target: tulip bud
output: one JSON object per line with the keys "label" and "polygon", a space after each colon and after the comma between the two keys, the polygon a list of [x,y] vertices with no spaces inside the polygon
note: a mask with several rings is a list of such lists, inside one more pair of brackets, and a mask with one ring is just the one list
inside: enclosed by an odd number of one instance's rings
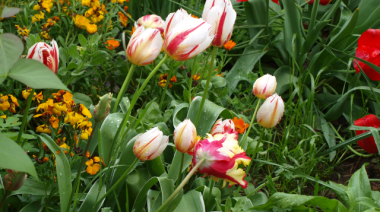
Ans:
{"label": "tulip bud", "polygon": [[96,122],[100,122],[104,120],[108,115],[110,111],[111,105],[112,95],[113,97],[112,93],[107,93],[109,94],[106,94],[101,97],[99,97],[100,100],[94,109],[94,119]]}
{"label": "tulip bud", "polygon": [[155,60],[160,53],[162,48],[163,42],[159,29],[146,28],[142,26],[136,29],[131,38],[128,44],[126,52],[128,58],[131,63],[141,66],[149,64],[154,60]]}
{"label": "tulip bud", "polygon": [[261,99],[265,99],[271,96],[272,96],[276,89],[277,84],[276,79],[277,78],[271,75],[267,74],[261,77],[256,80],[253,86],[253,94],[257,97]]}
{"label": "tulip bud", "polygon": [[163,152],[166,147],[168,143],[169,138],[168,136],[164,136],[162,131],[159,130],[157,126],[154,128],[149,130],[143,134],[139,136],[135,142],[133,149],[133,151],[137,158],[141,160],[141,161],[152,160],[159,156]]}
{"label": "tulip bud", "polygon": [[266,128],[271,128],[277,125],[280,121],[283,115],[284,111],[284,103],[281,97],[276,94],[274,94],[266,99],[264,103],[262,104],[257,113],[257,120],[258,124]]}
{"label": "tulip bud", "polygon": [[230,0],[206,0],[206,1],[202,15],[202,19],[213,26],[210,32],[210,35],[215,35],[211,45],[220,47],[227,43],[230,40],[232,33],[237,14],[233,8]]}
{"label": "tulip bud", "polygon": [[201,19],[198,19],[190,17],[186,17],[180,21],[174,26],[169,26],[170,22],[165,24],[171,29],[165,35],[165,39],[163,47],[166,54],[173,59],[177,61],[184,61],[189,59],[195,56],[209,47],[214,35],[210,35],[212,26]]}
{"label": "tulip bud", "polygon": [[25,181],[27,177],[27,174],[24,172],[20,172],[9,169],[7,169],[8,174],[4,176],[3,181],[5,190],[10,191],[15,191],[21,188]]}
{"label": "tulip bud", "polygon": [[153,14],[151,15],[146,15],[138,19],[135,23],[135,28],[137,28],[141,26],[143,26],[146,28],[158,29],[162,35],[164,32],[165,22],[163,21],[161,17]]}
{"label": "tulip bud", "polygon": [[222,119],[218,119],[212,128],[210,133],[214,136],[214,135],[219,134],[224,134],[228,132],[232,129],[233,131],[235,130],[235,126],[234,122],[230,119],[225,119],[227,120],[222,121]]}
{"label": "tulip bud", "polygon": [[190,119],[187,119],[182,122],[175,128],[174,135],[174,143],[176,147],[177,150],[183,153],[185,153],[193,149],[197,141],[197,133],[196,128],[192,122],[191,123]]}
{"label": "tulip bud", "polygon": [[27,56],[28,59],[33,59],[39,61],[47,66],[52,72],[56,74],[58,70],[59,60],[59,53],[58,46],[55,40],[52,40],[51,44],[53,45],[51,46],[43,42],[40,42],[33,45],[29,50]]}

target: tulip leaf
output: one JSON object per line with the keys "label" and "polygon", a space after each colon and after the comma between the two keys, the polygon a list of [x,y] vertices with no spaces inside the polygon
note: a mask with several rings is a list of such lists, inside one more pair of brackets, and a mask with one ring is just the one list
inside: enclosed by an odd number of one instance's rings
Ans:
{"label": "tulip leaf", "polygon": [[74,93],[73,95],[73,99],[76,104],[81,103],[79,104],[83,104],[86,108],[90,109],[91,104],[92,106],[92,101],[90,97],[89,96],[82,93]]}
{"label": "tulip leaf", "polygon": [[41,210],[44,206],[41,205],[41,201],[37,201],[39,200],[32,202],[28,204],[19,211],[22,212],[27,212],[40,211],[40,208]]}
{"label": "tulip leaf", "polygon": [[103,185],[100,185],[100,181],[98,179],[93,186],[91,188],[87,194],[84,200],[79,209],[79,212],[86,212],[93,208],[96,209],[92,211],[98,211],[105,200],[104,198],[101,203],[99,203],[96,207],[95,205],[102,196],[106,194],[106,186],[103,181]]}
{"label": "tulip leaf", "polygon": [[4,6],[4,7],[1,14],[1,18],[8,18],[13,16],[17,14],[22,9],[14,7],[10,7]]}
{"label": "tulip leaf", "polygon": [[0,34],[0,84],[4,81],[8,74],[9,70],[16,62],[20,57],[24,49],[24,47],[22,41],[16,35],[8,33],[4,33],[6,34]]}
{"label": "tulip leaf", "polygon": [[59,190],[60,200],[61,211],[68,211],[68,209],[70,201],[70,196],[72,191],[71,176],[71,171],[70,164],[66,156],[63,151],[55,142],[49,135],[43,133],[39,136],[38,137],[42,140],[40,141],[44,142],[54,155],[55,156],[57,177],[58,186]]}
{"label": "tulip leaf", "polygon": [[356,27],[353,33],[356,34],[361,34],[367,30],[368,29],[372,28],[372,26],[379,22],[380,18],[380,5],[378,1],[379,0],[362,0],[359,6],[360,15],[359,16]]}
{"label": "tulip leaf", "polygon": [[24,184],[21,188],[17,190],[12,192],[11,195],[24,194],[39,195],[44,196],[42,195],[50,194],[51,190],[51,188],[48,188],[46,189],[43,183],[36,180],[32,178],[27,178]]}
{"label": "tulip leaf", "polygon": [[[320,118],[321,128],[324,136],[326,140],[329,147],[330,148],[331,148],[336,145],[335,134],[334,130],[329,125],[327,121],[323,118],[323,115],[320,111],[321,116],[318,118]],[[329,159],[330,157],[330,162],[333,160],[336,155],[336,151],[332,151],[334,152],[330,152]]]}
{"label": "tulip leaf", "polygon": [[1,157],[0,164],[0,168],[7,169],[11,169],[16,171],[25,172],[29,174],[38,180],[38,176],[34,166],[31,160],[22,148],[14,141],[7,137],[1,133],[0,134],[0,153]]}
{"label": "tulip leaf", "polygon": [[69,90],[53,72],[43,64],[38,61],[30,59],[19,59],[15,65],[11,69],[9,73],[9,77],[21,82],[28,86],[29,86],[35,89],[58,89]]}
{"label": "tulip leaf", "polygon": [[176,212],[204,212],[206,211],[205,206],[205,204],[201,193],[195,190],[192,190],[183,195],[182,199],[175,210],[173,211]]}

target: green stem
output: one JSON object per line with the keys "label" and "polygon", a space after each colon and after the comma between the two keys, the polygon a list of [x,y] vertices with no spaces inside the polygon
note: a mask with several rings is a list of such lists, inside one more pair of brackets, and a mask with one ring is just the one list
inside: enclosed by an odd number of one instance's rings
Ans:
{"label": "green stem", "polygon": [[0,204],[0,212],[8,196],[11,192],[10,191],[6,191],[4,195]]}
{"label": "green stem", "polygon": [[112,112],[115,113],[116,113],[117,107],[121,100],[121,99],[124,95],[127,89],[131,79],[133,75],[134,70],[136,66],[137,65],[132,64],[132,66],[131,66],[127,76],[125,79],[120,91],[118,95]]}
{"label": "green stem", "polygon": [[170,82],[172,75],[172,70],[173,66],[172,63],[171,63],[167,79],[163,92],[161,98],[159,105],[160,110],[162,107],[163,102],[165,98],[167,89],[170,83]]}
{"label": "green stem", "polygon": [[[75,192],[77,196],[78,190],[79,189],[76,189],[79,183],[80,179],[81,171],[85,162],[86,157],[85,156],[87,152],[91,142],[94,132],[94,130],[93,130],[88,141],[84,151],[83,154],[81,162],[79,168],[77,172],[77,176],[74,182],[74,186],[72,191],[70,195],[68,208],[69,211],[70,207],[71,201],[72,200],[74,193]],[[73,208],[75,211],[77,201],[75,199]],[[96,121],[93,128],[95,130],[98,123]]]}
{"label": "green stem", "polygon": [[258,110],[261,99],[258,100],[258,101],[253,115],[248,129],[247,132],[244,137],[242,141],[242,145],[241,145],[244,149],[245,142],[248,136],[254,120],[257,113],[257,109]]}
{"label": "green stem", "polygon": [[215,183],[213,179],[212,181],[210,178],[209,186],[209,190],[210,188],[209,193],[207,197],[207,201],[206,199],[205,205],[209,205],[208,204],[211,198],[213,188]]}
{"label": "green stem", "polygon": [[[32,89],[30,94],[29,95],[27,99],[27,104],[25,109],[23,118],[21,127],[18,135],[17,142],[18,144],[21,140],[21,138],[27,122],[28,114],[31,104],[33,96],[34,96],[35,89]],[[26,140],[25,139],[22,143],[21,147],[23,147]]]}
{"label": "green stem", "polygon": [[180,191],[186,184],[192,176],[197,170],[200,166],[205,160],[205,158],[202,158],[191,170],[185,178],[181,183],[171,195],[156,211],[157,212],[163,211],[168,204],[173,200]]}
{"label": "green stem", "polygon": [[184,153],[179,153],[182,154],[180,167],[179,172],[178,178],[176,183],[176,187],[178,187],[179,183],[180,179],[181,181],[181,176],[183,165],[184,157]]}
{"label": "green stem", "polygon": [[189,86],[188,84],[189,88],[189,106],[191,103],[191,97],[192,99],[191,95],[192,91],[191,93],[192,81],[192,77],[194,73],[196,61],[197,61],[197,56],[199,55],[196,55],[193,60],[193,64],[191,69],[190,71],[191,75],[190,73],[189,84]]}
{"label": "green stem", "polygon": [[214,46],[213,49],[211,61],[211,63],[208,75],[207,80],[204,91],[203,96],[202,98],[200,107],[198,111],[194,125],[197,126],[198,123],[201,116],[201,115],[204,105],[207,95],[207,94],[209,87],[210,82],[213,69],[214,62],[216,54],[217,47]]}

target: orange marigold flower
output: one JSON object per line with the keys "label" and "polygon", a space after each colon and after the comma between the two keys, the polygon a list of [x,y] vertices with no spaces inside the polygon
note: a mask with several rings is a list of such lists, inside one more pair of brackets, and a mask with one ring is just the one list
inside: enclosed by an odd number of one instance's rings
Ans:
{"label": "orange marigold flower", "polygon": [[89,34],[95,34],[98,30],[98,28],[96,24],[89,24],[86,29]]}
{"label": "orange marigold flower", "polygon": [[171,76],[173,77],[169,80],[172,82],[177,82],[177,80],[176,76]]}
{"label": "orange marigold flower", "polygon": [[120,21],[122,26],[125,28],[127,27],[128,22],[128,18],[124,13],[120,12],[116,13],[118,14],[119,20]]}
{"label": "orange marigold flower", "polygon": [[106,48],[111,49],[109,50],[114,50],[116,48],[120,45],[120,42],[116,40],[113,39],[115,38],[108,38],[110,39],[106,41],[108,42],[103,43],[106,44]]}
{"label": "orange marigold flower", "polygon": [[94,163],[93,159],[90,159],[90,160],[86,162],[87,168],[86,167],[86,172],[90,174],[90,175],[94,175],[98,173],[100,169],[100,164],[98,163]]}
{"label": "orange marigold flower", "polygon": [[249,124],[248,123],[244,123],[244,122],[241,117],[239,120],[237,117],[234,117],[233,121],[235,125],[235,129],[238,133],[243,134],[245,131],[249,126]]}
{"label": "orange marigold flower", "polygon": [[202,77],[200,75],[196,74],[194,75],[192,76],[194,77],[192,77],[194,81],[198,80]]}
{"label": "orange marigold flower", "polygon": [[128,6],[124,6],[124,11],[127,12],[128,8]]}
{"label": "orange marigold flower", "polygon": [[89,158],[90,157],[90,153],[91,152],[87,151],[85,156],[87,157],[85,158]]}
{"label": "orange marigold flower", "polygon": [[225,44],[224,43],[224,48],[229,51],[236,46],[236,43],[231,40],[229,41]]}

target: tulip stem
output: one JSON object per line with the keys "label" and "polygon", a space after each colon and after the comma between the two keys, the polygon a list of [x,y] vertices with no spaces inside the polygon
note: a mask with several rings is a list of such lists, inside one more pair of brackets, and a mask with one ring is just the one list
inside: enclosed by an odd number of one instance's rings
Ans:
{"label": "tulip stem", "polygon": [[125,79],[120,91],[118,95],[112,112],[115,113],[116,113],[117,107],[121,100],[121,99],[124,95],[127,89],[133,75],[133,73],[135,69],[136,65],[132,64],[126,78]]}
{"label": "tulip stem", "polygon": [[181,161],[179,172],[178,178],[176,183],[176,187],[178,187],[179,183],[180,179],[181,181],[181,176],[183,165],[184,157],[184,153],[180,152],[181,156],[182,154]]}
{"label": "tulip stem", "polygon": [[166,82],[161,98],[159,105],[160,110],[161,108],[165,98],[167,89],[170,84],[170,83],[172,76],[172,71],[173,65],[174,64],[170,63],[170,68],[167,78]]}
{"label": "tulip stem", "polygon": [[166,207],[177,195],[180,191],[186,184],[192,176],[198,169],[200,166],[205,160],[205,158],[202,158],[191,170],[185,178],[181,183],[171,195],[156,211],[157,212],[163,211]]}
{"label": "tulip stem", "polygon": [[[27,122],[28,113],[31,105],[32,99],[34,95],[35,89],[31,89],[31,93],[29,95],[27,99],[27,104],[25,109],[23,118],[21,127],[18,135],[17,142],[18,144],[21,140],[21,138]],[[26,138],[22,143],[21,147],[23,147],[26,140]]]}
{"label": "tulip stem", "polygon": [[11,192],[12,191],[7,191],[7,189],[4,195],[0,204],[0,212],[8,196]]}
{"label": "tulip stem", "polygon": [[253,115],[248,129],[247,132],[244,137],[242,141],[242,145],[241,145],[244,150],[244,148],[245,142],[248,136],[254,120],[258,110],[261,99],[258,100],[258,101]]}
{"label": "tulip stem", "polygon": [[192,77],[195,72],[194,69],[195,71],[196,60],[197,62],[197,56],[199,55],[196,55],[193,59],[193,63],[192,67],[190,71],[189,86],[189,107],[191,103],[192,95],[190,94],[192,94],[191,90],[192,86]]}
{"label": "tulip stem", "polygon": [[209,87],[210,82],[213,69],[215,57],[216,57],[216,53],[217,47],[215,46],[213,46],[213,49],[212,54],[210,67],[208,75],[207,80],[204,91],[203,96],[202,98],[200,107],[197,114],[196,119],[194,123],[194,124],[196,127],[198,123],[201,116],[201,115],[204,105],[207,95],[207,94]]}

